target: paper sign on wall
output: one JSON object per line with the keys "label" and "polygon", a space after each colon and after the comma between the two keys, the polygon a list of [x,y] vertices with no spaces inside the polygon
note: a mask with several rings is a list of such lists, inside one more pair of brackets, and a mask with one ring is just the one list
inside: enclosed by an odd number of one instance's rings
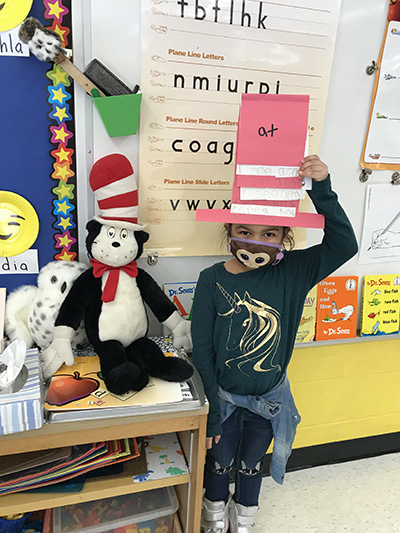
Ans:
{"label": "paper sign on wall", "polygon": [[196,213],[196,221],[221,221],[233,223],[275,225],[297,227],[324,227],[324,217],[314,213],[300,213],[299,208],[300,199],[305,197],[303,188],[305,184],[298,176],[298,170],[304,157],[307,144],[309,95],[271,95],[243,94],[239,117],[235,174],[232,191],[231,211],[211,209],[206,210],[198,209]]}
{"label": "paper sign on wall", "polygon": [[279,170],[283,173],[284,167],[296,167],[288,173],[288,177],[293,176],[293,172],[298,168],[304,155],[307,134],[309,95],[268,95],[268,98],[255,94],[242,95],[242,102],[240,111],[236,159],[236,165],[268,165],[271,169],[271,174],[280,177]]}
{"label": "paper sign on wall", "polygon": [[[230,212],[239,106],[242,94],[283,95],[290,93],[309,95],[311,102],[308,126],[310,146],[309,153],[318,153],[322,129],[341,0],[299,0],[295,2],[268,2],[261,0],[189,0],[183,1],[141,0],[142,73],[141,82],[143,97],[140,124],[140,156],[139,219],[148,225],[150,238],[145,247],[147,251],[158,251],[159,255],[185,256],[214,255],[224,253],[216,224],[197,224],[195,220],[198,210],[216,210],[213,220],[225,222]],[[313,218],[302,223],[319,225],[321,221]],[[307,212],[308,199],[300,202],[300,208]],[[304,232],[297,232],[296,242],[304,241]]]}
{"label": "paper sign on wall", "polygon": [[0,56],[12,56],[29,57],[30,53],[28,45],[23,43],[19,38],[18,34],[19,26],[9,31],[0,32]]}
{"label": "paper sign on wall", "polygon": [[398,262],[400,259],[400,187],[396,185],[386,184],[372,184],[367,186],[363,230],[359,254],[359,264],[372,264],[388,262]]}
{"label": "paper sign on wall", "polygon": [[38,249],[30,249],[22,253],[11,257],[0,257],[0,274],[36,274],[39,272],[38,259]]}
{"label": "paper sign on wall", "polygon": [[[239,173],[242,182],[246,173],[250,176],[257,176],[262,187],[266,189],[280,187],[280,183],[284,184],[286,179],[290,180],[293,189],[301,189],[302,182],[297,176],[301,160],[304,156],[307,134],[309,99],[309,95],[267,95],[245,94],[242,98],[239,119],[237,139],[236,169],[232,193],[231,213],[253,214],[291,217],[295,217],[299,206],[299,196],[287,195],[273,198],[266,194],[260,195],[262,189],[258,188],[258,198],[250,198],[238,184]],[[264,170],[265,176],[260,175]]]}

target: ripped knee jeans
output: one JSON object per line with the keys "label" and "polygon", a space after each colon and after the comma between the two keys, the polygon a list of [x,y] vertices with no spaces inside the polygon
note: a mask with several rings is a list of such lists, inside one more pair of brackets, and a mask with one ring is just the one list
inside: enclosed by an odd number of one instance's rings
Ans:
{"label": "ripped knee jeans", "polygon": [[207,451],[204,480],[205,492],[205,497],[212,501],[228,500],[230,480],[234,479],[235,487],[233,498],[235,502],[247,506],[257,506],[261,486],[263,461],[273,437],[272,426],[270,421],[244,408],[238,407],[223,424],[222,436],[218,444],[213,444],[212,448]]}

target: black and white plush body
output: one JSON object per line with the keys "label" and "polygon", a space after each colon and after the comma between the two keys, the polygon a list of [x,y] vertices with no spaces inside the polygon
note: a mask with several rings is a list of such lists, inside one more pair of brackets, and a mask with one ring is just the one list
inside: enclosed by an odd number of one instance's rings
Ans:
{"label": "black and white plush body", "polygon": [[[117,339],[126,347],[136,340],[146,335],[147,329],[147,317],[143,301],[136,277],[132,277],[120,270],[118,284],[115,298],[109,302],[102,302],[101,311],[98,317],[98,332],[99,338],[102,342]],[[97,234],[91,243],[90,255],[100,262],[117,267],[125,264],[139,255],[139,246],[136,242],[148,234],[136,232],[136,239],[134,232],[112,226],[101,225],[93,220],[89,225]],[[103,291],[110,275],[109,271],[101,275],[101,290]],[[143,242],[141,242],[141,254]],[[143,270],[140,274],[141,279]]]}
{"label": "black and white plush body", "polygon": [[62,51],[61,44],[61,37],[52,29],[43,27],[39,20],[29,16],[21,25],[19,31],[19,37],[22,42],[28,45],[29,49],[39,60],[49,62],[54,61],[58,54]]}
{"label": "black and white plush body", "polygon": [[[83,318],[88,338],[100,358],[102,374],[107,387],[113,393],[122,394],[130,390],[140,390],[148,384],[149,376],[158,377],[168,381],[182,381],[189,378],[193,371],[191,365],[184,360],[176,357],[166,357],[157,345],[147,337],[148,321],[144,303],[146,303],[160,322],[166,321],[176,310],[175,305],[170,301],[150,275],[142,269],[137,268],[137,275],[133,277],[120,268],[115,295],[111,301],[103,301],[102,297],[111,271],[106,271],[96,278],[94,269],[90,268],[76,280],[61,307],[55,326],[66,326],[75,330]],[[143,231],[136,231],[104,224],[92,220],[87,224],[88,234],[86,241],[89,257],[111,267],[122,267],[139,257],[149,234]]]}
{"label": "black and white plush body", "polygon": [[[147,331],[147,317],[141,293],[138,286],[137,278],[132,278],[124,272],[121,272],[119,279],[117,291],[115,298],[112,302],[102,303],[101,310],[99,317],[99,337],[101,341],[106,341],[118,338],[125,348],[134,341],[146,335]],[[108,277],[108,273],[102,275],[102,291]],[[142,270],[139,270],[138,277],[142,277]],[[115,317],[120,317],[116,321]]]}

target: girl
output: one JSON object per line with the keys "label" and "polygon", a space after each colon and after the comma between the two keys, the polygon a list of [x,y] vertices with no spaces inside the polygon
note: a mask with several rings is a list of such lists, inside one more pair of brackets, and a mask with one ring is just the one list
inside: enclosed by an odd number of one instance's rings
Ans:
{"label": "girl", "polygon": [[[315,154],[302,159],[298,177],[310,176],[313,180],[313,189],[308,192],[318,213],[325,215],[324,237],[321,244],[302,250],[284,250],[284,245],[290,244],[290,229],[286,227],[246,224],[244,215],[242,224],[224,224],[228,237],[228,248],[234,257],[226,263],[220,262],[201,272],[195,294],[192,316],[193,362],[201,375],[210,407],[207,429],[207,451],[204,482],[205,488],[202,516],[202,533],[226,533],[230,525],[230,533],[247,533],[253,530],[262,478],[262,466],[265,453],[274,437],[274,446],[271,464],[271,476],[279,483],[283,483],[285,468],[300,417],[294,404],[286,374],[287,367],[291,357],[306,295],[313,286],[333,272],[358,252],[357,244],[352,227],[335,194],[332,190],[327,166]],[[235,468],[235,489],[232,499],[229,494],[230,471]]]}

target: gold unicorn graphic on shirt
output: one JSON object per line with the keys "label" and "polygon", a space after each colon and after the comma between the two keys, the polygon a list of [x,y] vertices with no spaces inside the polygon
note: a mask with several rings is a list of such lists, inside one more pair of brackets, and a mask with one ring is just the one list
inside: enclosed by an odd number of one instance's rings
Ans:
{"label": "gold unicorn graphic on shirt", "polygon": [[229,332],[225,348],[229,351],[239,348],[242,355],[227,360],[224,364],[230,368],[232,362],[236,363],[238,368],[243,374],[248,375],[241,369],[244,364],[253,362],[253,370],[257,372],[267,372],[273,370],[281,370],[280,364],[274,364],[274,358],[280,341],[281,335],[280,313],[263,302],[253,299],[246,290],[243,299],[235,292],[233,297],[217,282],[219,289],[232,308],[227,312],[218,315],[230,318]]}

